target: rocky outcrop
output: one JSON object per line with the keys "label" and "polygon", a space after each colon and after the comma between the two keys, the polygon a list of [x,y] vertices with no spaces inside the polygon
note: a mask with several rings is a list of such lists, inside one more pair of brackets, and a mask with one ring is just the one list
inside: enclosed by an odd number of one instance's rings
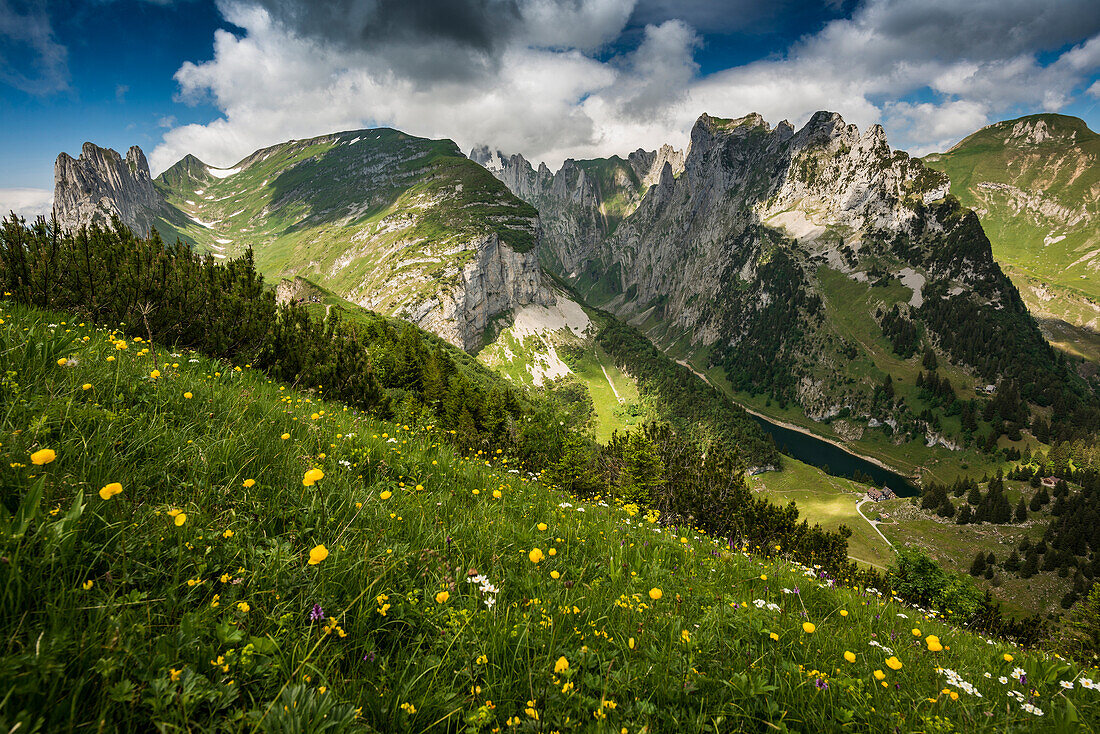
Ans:
{"label": "rocky outcrop", "polygon": [[55,164],[55,186],[53,212],[63,229],[73,229],[93,223],[109,224],[115,215],[127,226],[142,236],[148,236],[163,202],[155,190],[146,159],[139,146],[131,146],[124,160],[116,151],[86,142],[79,157],[75,160],[64,152],[59,155]]}
{"label": "rocky outcrop", "polygon": [[589,260],[601,242],[613,232],[621,221],[635,210],[649,187],[656,184],[667,164],[677,176],[683,169],[684,154],[665,144],[657,151],[636,150],[625,160],[618,157],[580,161],[569,159],[553,174],[544,163],[536,168],[521,155],[506,155],[482,145],[470,151],[470,159],[484,166],[506,185],[510,191],[538,209],[542,222],[546,252],[545,263],[558,274],[568,278],[577,277],[581,265]]}

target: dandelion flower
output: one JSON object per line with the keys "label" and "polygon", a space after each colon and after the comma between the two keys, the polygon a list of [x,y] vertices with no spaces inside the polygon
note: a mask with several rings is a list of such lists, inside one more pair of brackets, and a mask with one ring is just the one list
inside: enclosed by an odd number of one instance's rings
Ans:
{"label": "dandelion flower", "polygon": [[435,597],[436,602],[439,604],[443,604],[447,602],[449,598],[449,591],[440,591]]}
{"label": "dandelion flower", "polygon": [[850,651],[846,651],[844,654],[844,659],[848,662],[853,664],[856,660],[856,655]]}
{"label": "dandelion flower", "polygon": [[34,465],[44,465],[53,462],[56,458],[56,454],[54,450],[46,448],[36,451],[31,454],[31,460]]}
{"label": "dandelion flower", "polygon": [[848,611],[846,610],[840,610],[840,612],[839,612],[842,617],[844,617],[848,616]]}
{"label": "dandelion flower", "polygon": [[1007,653],[1006,652],[1003,656],[1004,661],[1008,662],[1012,662],[1014,658],[1013,657],[1013,656]]}
{"label": "dandelion flower", "polygon": [[662,598],[663,594],[662,589],[655,587],[650,589],[649,593],[649,597],[653,600],[658,600]]}
{"label": "dandelion flower", "polygon": [[161,375],[160,371],[156,369],[155,369],[151,371],[150,376],[151,379],[158,379]]}
{"label": "dandelion flower", "polygon": [[759,578],[760,578],[760,580],[766,581],[767,579],[767,575],[765,574],[761,574]]}
{"label": "dandelion flower", "polygon": [[896,656],[892,656],[886,660],[886,665],[891,669],[896,671],[900,669],[904,666]]}
{"label": "dandelion flower", "polygon": [[424,489],[423,485],[421,484],[417,484],[415,488],[416,491],[423,491]]}
{"label": "dandelion flower", "polygon": [[177,527],[183,526],[187,520],[187,514],[180,512],[174,518],[174,522]]}
{"label": "dandelion flower", "polygon": [[530,561],[536,564],[540,563],[545,557],[543,552],[541,549],[535,548],[530,551],[528,555]]}
{"label": "dandelion flower", "polygon": [[256,483],[254,479],[249,478],[243,481],[243,487],[248,488],[253,487]]}
{"label": "dandelion flower", "polygon": [[329,554],[328,550],[322,543],[310,550],[308,565],[317,565],[327,558]]}
{"label": "dandelion flower", "polygon": [[681,635],[681,640],[685,643],[690,642],[690,633],[686,630],[682,630]]}
{"label": "dandelion flower", "polygon": [[802,627],[805,633],[810,634],[814,633],[817,627],[812,623],[807,621],[802,624]]}
{"label": "dandelion flower", "polygon": [[569,668],[569,663],[566,657],[560,656],[556,662],[554,668],[554,673],[559,674],[563,672]]}
{"label": "dandelion flower", "polygon": [[305,473],[303,480],[303,486],[314,486],[317,481],[323,479],[324,475],[323,471],[316,468],[312,468]]}
{"label": "dandelion flower", "polygon": [[103,500],[107,500],[123,491],[122,485],[116,482],[108,484],[99,490],[99,495]]}
{"label": "dandelion flower", "polygon": [[494,490],[493,493],[493,497],[496,499],[501,499],[502,495],[501,491],[499,490]]}

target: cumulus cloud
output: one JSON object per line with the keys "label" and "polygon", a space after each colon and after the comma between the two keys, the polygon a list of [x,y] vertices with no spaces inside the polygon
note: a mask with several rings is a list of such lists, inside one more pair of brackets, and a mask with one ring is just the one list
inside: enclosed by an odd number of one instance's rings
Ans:
{"label": "cumulus cloud", "polygon": [[[565,157],[587,157],[686,142],[687,132],[701,111],[728,117],[758,111],[770,120],[802,124],[818,109],[834,110],[860,126],[881,122],[894,145],[918,154],[941,148],[1009,111],[1059,110],[1085,90],[1100,68],[1100,11],[1093,0],[974,0],[965,4],[954,0],[865,0],[847,17],[833,19],[777,55],[702,76],[693,57],[708,33],[775,21],[777,9],[796,8],[808,0],[777,0],[770,15],[752,16],[748,0],[718,4],[661,0],[339,0],[313,4],[302,0],[220,0],[222,14],[243,32],[217,31],[211,61],[184,64],[176,74],[180,99],[209,101],[223,113],[211,123],[172,128],[149,158],[154,170],[161,170],[189,152],[215,165],[230,165],[259,147],[290,139],[383,124],[428,137],[451,137],[465,150],[482,142],[555,165]],[[977,18],[983,33],[972,32]]]}
{"label": "cumulus cloud", "polygon": [[8,216],[12,211],[19,216],[29,219],[42,215],[48,216],[52,208],[53,198],[53,192],[48,190],[32,188],[0,188],[0,216]]}

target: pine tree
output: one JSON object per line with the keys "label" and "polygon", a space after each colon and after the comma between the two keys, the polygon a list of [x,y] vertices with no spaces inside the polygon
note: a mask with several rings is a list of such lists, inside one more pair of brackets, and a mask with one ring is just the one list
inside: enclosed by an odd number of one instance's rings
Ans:
{"label": "pine tree", "polygon": [[979,552],[975,557],[969,572],[971,576],[977,577],[981,575],[985,572],[987,567],[986,562],[986,558],[984,553]]}
{"label": "pine tree", "polygon": [[1022,495],[1016,507],[1015,514],[1015,520],[1018,524],[1026,521],[1028,516],[1028,511],[1027,504]]}

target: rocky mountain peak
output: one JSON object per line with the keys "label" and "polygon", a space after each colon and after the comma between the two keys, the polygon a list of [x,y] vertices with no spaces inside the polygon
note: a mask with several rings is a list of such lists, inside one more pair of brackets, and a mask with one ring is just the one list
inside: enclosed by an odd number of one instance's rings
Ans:
{"label": "rocky mountain peak", "polygon": [[55,163],[55,188],[53,212],[61,226],[67,229],[73,229],[93,223],[107,224],[117,215],[123,223],[143,236],[149,234],[155,214],[160,209],[162,202],[154,187],[145,155],[139,147],[133,145],[128,151],[125,159],[116,151],[85,142],[79,157],[75,160],[66,153],[61,153]]}

